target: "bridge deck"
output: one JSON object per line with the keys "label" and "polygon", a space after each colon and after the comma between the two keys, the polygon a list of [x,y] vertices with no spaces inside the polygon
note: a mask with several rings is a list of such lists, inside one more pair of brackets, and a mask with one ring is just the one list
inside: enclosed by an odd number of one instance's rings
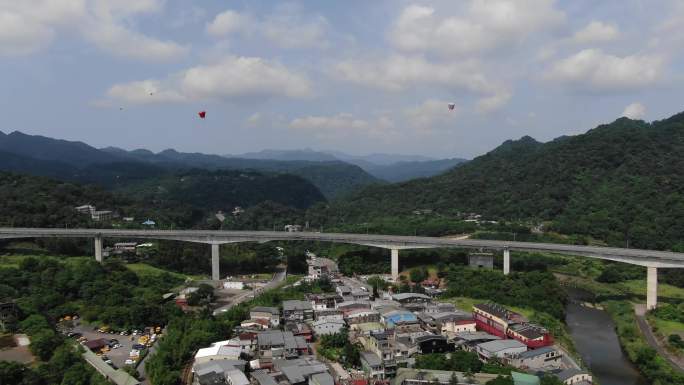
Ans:
{"label": "bridge deck", "polygon": [[214,244],[254,241],[258,242],[277,241],[314,241],[356,244],[380,247],[390,249],[447,248],[457,247],[462,248],[480,248],[492,250],[508,250],[547,252],[590,257],[655,267],[684,267],[684,253],[651,250],[545,243],[463,239],[454,239],[434,237],[336,233],[302,232],[239,231],[185,230],[133,230],[111,229],[72,229],[50,228],[0,228],[0,238],[71,237],[94,237],[174,240]]}

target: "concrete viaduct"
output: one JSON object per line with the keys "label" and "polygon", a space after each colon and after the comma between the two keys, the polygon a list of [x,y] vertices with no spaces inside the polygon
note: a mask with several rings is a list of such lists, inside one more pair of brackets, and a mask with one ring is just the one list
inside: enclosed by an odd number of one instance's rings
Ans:
{"label": "concrete viaduct", "polygon": [[527,242],[520,242],[411,236],[304,232],[233,231],[189,230],[139,230],[93,229],[29,228],[0,228],[0,239],[33,238],[94,238],[96,261],[102,262],[102,238],[148,239],[186,241],[211,245],[212,280],[220,280],[219,267],[219,245],[228,243],[249,242],[290,241],[316,241],[355,244],[387,249],[391,250],[391,266],[392,278],[397,279],[399,272],[399,250],[429,248],[472,248],[503,251],[503,273],[510,274],[510,251],[543,252],[580,256],[627,263],[647,267],[647,309],[654,309],[657,304],[657,268],[684,268],[684,253],[648,250]]}

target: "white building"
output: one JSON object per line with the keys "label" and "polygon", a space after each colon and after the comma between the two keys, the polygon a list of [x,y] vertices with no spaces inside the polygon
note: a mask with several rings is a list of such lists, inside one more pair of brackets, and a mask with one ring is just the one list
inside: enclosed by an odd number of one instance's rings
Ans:
{"label": "white building", "polygon": [[482,359],[499,358],[505,358],[519,354],[527,351],[527,346],[519,341],[512,339],[507,339],[505,340],[497,340],[483,343],[476,346],[476,351]]}
{"label": "white building", "polygon": [[223,284],[224,289],[228,289],[243,290],[244,288],[244,282],[240,281],[224,281]]}
{"label": "white building", "polygon": [[236,346],[222,345],[221,342],[212,344],[210,347],[199,349],[195,355],[195,364],[200,364],[212,361],[229,360],[239,360],[242,349]]}

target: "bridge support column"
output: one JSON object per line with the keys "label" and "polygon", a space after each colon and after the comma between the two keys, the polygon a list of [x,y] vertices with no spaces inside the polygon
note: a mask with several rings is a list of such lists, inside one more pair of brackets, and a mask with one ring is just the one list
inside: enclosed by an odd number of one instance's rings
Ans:
{"label": "bridge support column", "polygon": [[391,269],[392,279],[396,282],[398,282],[399,276],[399,250],[397,249],[391,249]]}
{"label": "bridge support column", "polygon": [[212,270],[212,280],[216,281],[220,280],[219,261],[219,244],[211,244]]}
{"label": "bridge support column", "polygon": [[508,275],[510,272],[510,250],[506,247],[503,251],[503,271],[504,275]]}
{"label": "bridge support column", "polygon": [[647,269],[647,305],[646,303],[647,310],[654,310],[657,306],[657,291],[658,281],[657,268],[648,266]]}
{"label": "bridge support column", "polygon": [[102,245],[102,237],[98,235],[99,236],[95,236],[94,241],[94,248],[96,261],[101,263],[103,262]]}

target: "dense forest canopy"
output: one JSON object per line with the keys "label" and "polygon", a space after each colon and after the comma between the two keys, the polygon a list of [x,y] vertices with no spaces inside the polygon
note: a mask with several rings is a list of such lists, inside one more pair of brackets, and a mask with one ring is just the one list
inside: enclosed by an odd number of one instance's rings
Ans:
{"label": "dense forest canopy", "polygon": [[683,112],[668,119],[651,123],[621,118],[610,124],[602,125],[581,135],[560,138],[547,143],[540,143],[529,137],[506,142],[492,151],[441,175],[392,185],[368,187],[349,198],[335,203],[317,215],[328,218],[328,224],[370,221],[378,217],[406,216],[418,209],[428,209],[443,216],[455,215],[459,212],[476,212],[493,219],[553,221],[552,228],[565,233],[587,234],[615,245],[663,249],[684,249],[684,191],[684,116]]}

